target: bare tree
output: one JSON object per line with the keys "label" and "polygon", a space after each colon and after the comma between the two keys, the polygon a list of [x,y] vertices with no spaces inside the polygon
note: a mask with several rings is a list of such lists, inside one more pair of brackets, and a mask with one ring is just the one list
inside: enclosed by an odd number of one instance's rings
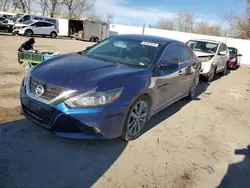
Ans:
{"label": "bare tree", "polygon": [[54,17],[56,12],[59,7],[59,6],[61,3],[61,1],[59,0],[41,0],[37,2],[39,3],[37,4],[40,4],[42,11],[42,13],[45,17],[45,15],[49,15],[50,17]]}
{"label": "bare tree", "polygon": [[112,13],[107,13],[106,18],[107,25],[108,24],[114,23],[113,22],[114,17]]}
{"label": "bare tree", "polygon": [[174,22],[171,20],[166,20],[168,19],[161,18],[160,20],[155,27],[155,28],[169,30],[174,30]]}
{"label": "bare tree", "polygon": [[0,0],[0,6],[2,9],[0,10],[5,11],[8,9],[8,8],[10,4],[11,0]]}
{"label": "bare tree", "polygon": [[68,10],[68,18],[77,17],[75,18],[80,18],[84,12],[90,9],[94,4],[92,0],[63,0],[62,3],[62,4],[66,6]]}
{"label": "bare tree", "polygon": [[49,7],[48,0],[39,0],[38,3],[39,4],[40,4],[43,17],[44,16],[46,16],[47,15],[49,11]]}
{"label": "bare tree", "polygon": [[176,22],[176,28],[178,31],[187,32],[193,32],[195,21],[195,15],[194,13],[190,11],[185,9],[183,12],[177,14],[177,15],[174,19],[175,24]]}
{"label": "bare tree", "polygon": [[208,35],[217,36],[221,36],[221,34],[222,30],[220,26],[214,25],[212,25],[205,21],[201,21],[201,22],[196,23],[194,29],[194,33]]}
{"label": "bare tree", "polygon": [[237,38],[246,39],[250,40],[250,0],[247,0],[246,3],[247,5],[242,17],[234,12],[232,12],[228,13],[223,16],[225,21],[228,23],[229,27],[228,31],[230,31],[230,35]]}

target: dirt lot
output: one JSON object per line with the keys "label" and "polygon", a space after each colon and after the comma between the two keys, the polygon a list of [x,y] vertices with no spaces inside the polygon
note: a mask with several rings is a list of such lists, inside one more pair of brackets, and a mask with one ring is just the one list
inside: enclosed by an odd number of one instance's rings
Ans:
{"label": "dirt lot", "polygon": [[[18,46],[27,38],[6,36],[0,34],[0,124],[0,170],[0,188],[4,187],[9,188],[15,187],[26,188],[32,187],[51,188],[60,187],[64,188],[103,187],[165,187],[169,188],[176,187],[190,188],[194,187],[209,188],[219,186],[223,179],[222,187],[250,187],[250,162],[249,154],[241,155],[235,155],[235,150],[246,148],[250,143],[250,68],[246,66],[231,72],[228,76],[215,80],[211,85],[201,82],[199,86],[197,99],[190,102],[183,100],[169,107],[152,118],[143,135],[135,141],[127,143],[120,140],[95,140],[91,141],[81,140],[72,140],[60,138],[32,123],[19,115],[19,87],[21,80],[25,73],[22,67],[18,64],[16,55]],[[73,40],[49,39],[37,38],[35,48],[42,50],[47,49],[64,53],[78,51],[91,44]]]}

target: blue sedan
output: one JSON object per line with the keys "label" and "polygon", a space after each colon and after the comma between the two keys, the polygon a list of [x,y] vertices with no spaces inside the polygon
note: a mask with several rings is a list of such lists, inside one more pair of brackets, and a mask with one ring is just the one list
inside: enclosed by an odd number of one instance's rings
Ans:
{"label": "blue sedan", "polygon": [[196,87],[199,81],[200,64],[192,50],[184,43],[171,39],[153,36],[141,35],[119,35],[107,39],[81,52],[62,55],[48,60],[38,65],[31,70],[23,80],[20,94],[22,114],[35,123],[53,132],[59,136],[80,139],[110,139],[120,137],[126,140],[133,140],[140,136],[145,125],[153,115],[173,103],[185,97],[192,99],[195,97]]}

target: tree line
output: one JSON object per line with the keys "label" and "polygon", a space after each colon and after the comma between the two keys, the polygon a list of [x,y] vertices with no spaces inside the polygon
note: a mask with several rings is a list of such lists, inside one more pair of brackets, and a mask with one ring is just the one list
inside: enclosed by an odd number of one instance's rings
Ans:
{"label": "tree line", "polygon": [[[192,33],[208,35],[217,36],[225,36],[238,38],[245,39],[250,39],[250,0],[239,0],[246,4],[246,8],[237,12],[230,12],[223,14],[220,18],[220,20],[227,23],[228,28],[223,28],[218,24],[209,23],[208,21],[198,20],[194,12],[187,10],[181,12],[176,14],[172,19],[161,18],[158,22],[154,27],[160,29],[173,30]],[[6,11],[12,8],[14,13],[17,9],[25,13],[29,13],[34,12],[34,3],[36,6],[40,6],[40,13],[44,16],[48,16],[53,17],[57,15],[61,16],[61,11],[66,12],[66,18],[82,18],[84,14],[90,10],[95,4],[95,0],[29,0],[0,0],[0,7],[2,11]],[[113,22],[113,17],[112,13],[108,13],[104,19],[109,23]],[[100,19],[100,17],[93,13],[89,16],[95,19]]]}
{"label": "tree line", "polygon": [[48,16],[53,17],[58,14],[60,14],[60,10],[67,10],[67,18],[81,18],[86,11],[91,9],[94,5],[94,0],[34,0],[36,1],[28,0],[0,0],[0,6],[2,10],[2,11],[6,11],[12,8],[14,13],[17,9],[18,9],[22,11],[24,13],[30,13],[35,11],[34,6],[36,6],[36,10],[37,10],[37,6],[40,6],[40,11],[43,16]]}

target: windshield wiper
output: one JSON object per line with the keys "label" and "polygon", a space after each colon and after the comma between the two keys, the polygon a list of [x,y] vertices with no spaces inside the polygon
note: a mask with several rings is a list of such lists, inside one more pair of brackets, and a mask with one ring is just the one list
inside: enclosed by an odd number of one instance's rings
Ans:
{"label": "windshield wiper", "polygon": [[104,58],[95,56],[93,55],[85,55],[88,57],[95,59],[101,60],[107,62],[113,63],[117,65],[119,65],[121,64],[115,61]]}

